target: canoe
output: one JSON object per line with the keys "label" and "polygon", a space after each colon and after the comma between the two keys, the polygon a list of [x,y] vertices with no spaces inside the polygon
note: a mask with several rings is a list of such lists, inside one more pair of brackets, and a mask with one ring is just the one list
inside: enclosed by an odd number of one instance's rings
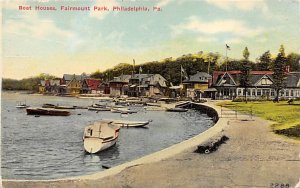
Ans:
{"label": "canoe", "polygon": [[91,154],[99,152],[109,148],[116,144],[117,140],[119,136],[119,131],[120,127],[116,125],[112,124],[112,122],[108,121],[98,121],[100,122],[95,122],[94,124],[86,126],[84,130],[83,140],[84,144],[84,148],[86,152],[91,153]]}
{"label": "canoe", "polygon": [[189,109],[177,108],[170,108],[166,109],[166,111],[171,112],[187,112],[188,110]]}
{"label": "canoe", "polygon": [[111,120],[113,124],[117,125],[121,127],[143,127],[149,124],[149,121],[135,121],[119,120]]}
{"label": "canoe", "polygon": [[70,112],[65,110],[54,109],[42,108],[28,108],[26,109],[27,115],[41,115],[58,116],[69,116],[70,114]]}

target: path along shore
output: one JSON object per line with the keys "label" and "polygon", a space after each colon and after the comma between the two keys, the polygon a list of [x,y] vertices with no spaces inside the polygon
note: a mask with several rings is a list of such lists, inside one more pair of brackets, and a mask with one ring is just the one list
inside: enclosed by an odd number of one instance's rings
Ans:
{"label": "path along shore", "polygon": [[[238,116],[238,119],[230,118],[220,118],[216,125],[203,133],[193,138],[156,153],[149,155],[137,160],[91,175],[77,177],[58,180],[32,181],[26,180],[2,180],[3,188],[32,188],[37,187],[60,188],[69,187],[84,188],[89,187],[136,188],[155,187],[159,188],[190,187],[204,188],[209,187],[276,187],[276,185],[287,187],[300,187],[299,183],[300,173],[300,143],[296,141],[276,135],[271,131],[270,126],[271,122],[255,117],[251,119],[247,116]],[[209,154],[204,154],[194,153],[198,145],[213,139],[222,134],[228,136],[229,140],[222,144],[217,151]],[[206,104],[220,112],[220,108],[211,103]]]}

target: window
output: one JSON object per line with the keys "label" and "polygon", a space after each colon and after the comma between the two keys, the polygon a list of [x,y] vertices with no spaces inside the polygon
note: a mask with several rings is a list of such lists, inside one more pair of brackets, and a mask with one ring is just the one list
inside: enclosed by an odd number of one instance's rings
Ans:
{"label": "window", "polygon": [[275,96],[274,90],[271,90],[271,96]]}
{"label": "window", "polygon": [[294,96],[294,91],[292,89],[290,95],[293,96]]}
{"label": "window", "polygon": [[261,89],[258,89],[257,92],[257,96],[261,96]]}
{"label": "window", "polygon": [[238,95],[242,95],[241,89],[238,89]]}
{"label": "window", "polygon": [[252,95],[255,96],[255,89],[252,89]]}
{"label": "window", "polygon": [[285,95],[285,96],[289,96],[289,90],[286,90]]}

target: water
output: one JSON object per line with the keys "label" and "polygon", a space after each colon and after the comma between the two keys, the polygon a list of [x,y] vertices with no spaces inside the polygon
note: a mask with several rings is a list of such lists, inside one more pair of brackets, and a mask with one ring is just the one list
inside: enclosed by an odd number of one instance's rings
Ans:
{"label": "water", "polygon": [[[199,134],[213,125],[213,121],[206,115],[194,110],[182,113],[167,112],[161,111],[145,111],[143,107],[135,107],[134,109],[140,111],[136,114],[132,114],[127,117],[120,117],[120,114],[108,112],[101,112],[97,113],[86,109],[81,109],[71,110],[72,114],[66,117],[54,116],[42,116],[38,117],[26,115],[26,109],[19,109],[15,108],[17,101],[24,101],[32,107],[38,107],[45,103],[84,106],[90,105],[98,100],[86,99],[81,99],[65,97],[43,96],[28,95],[15,93],[8,93],[2,92],[2,99],[1,121],[2,131],[2,150],[1,154],[2,160],[1,168],[2,172],[2,178],[7,179],[51,179],[90,174],[103,170],[102,165],[112,167],[141,157],[168,147]],[[139,120],[143,121],[148,120],[153,120],[146,128],[121,128],[119,139],[116,145],[110,149],[94,155],[85,154],[82,139],[84,127],[92,122],[102,119],[116,119]]]}

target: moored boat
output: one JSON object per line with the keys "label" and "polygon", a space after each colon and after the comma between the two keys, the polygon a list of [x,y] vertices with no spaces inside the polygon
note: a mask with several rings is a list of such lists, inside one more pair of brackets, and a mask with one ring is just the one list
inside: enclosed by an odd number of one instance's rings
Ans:
{"label": "moored boat", "polygon": [[110,120],[113,122],[111,123],[119,126],[122,127],[143,127],[149,124],[149,121],[136,121],[120,120]]}
{"label": "moored boat", "polygon": [[70,112],[65,110],[56,109],[42,108],[28,108],[26,109],[27,115],[41,115],[58,116],[69,116],[70,114]]}
{"label": "moored boat", "polygon": [[112,107],[111,112],[116,113],[123,113],[128,114],[137,113],[137,111],[131,110],[127,108],[113,108]]}
{"label": "moored boat", "polygon": [[57,106],[53,104],[45,103],[47,104],[43,104],[42,107],[43,108],[55,108]]}
{"label": "moored boat", "polygon": [[93,154],[104,150],[107,149],[116,144],[119,135],[119,131],[120,127],[114,124],[113,125],[111,121],[98,121],[100,122],[95,122],[94,124],[86,126],[84,130],[83,140],[84,142],[84,148],[86,152]]}
{"label": "moored boat", "polygon": [[98,107],[88,107],[88,110],[93,111],[111,111],[111,109],[106,107],[100,107],[102,108]]}
{"label": "moored boat", "polygon": [[75,107],[73,106],[56,106],[53,108],[58,109],[75,109]]}
{"label": "moored boat", "polygon": [[16,105],[16,108],[28,108],[30,106],[26,105],[25,101],[24,103],[20,102]]}

